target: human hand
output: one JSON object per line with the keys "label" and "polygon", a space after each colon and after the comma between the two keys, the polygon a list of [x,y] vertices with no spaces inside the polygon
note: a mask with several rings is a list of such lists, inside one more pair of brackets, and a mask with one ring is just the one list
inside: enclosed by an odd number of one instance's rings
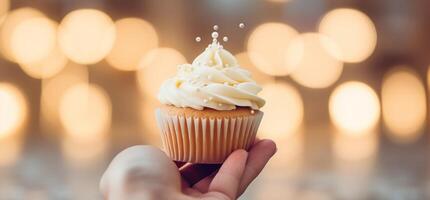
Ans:
{"label": "human hand", "polygon": [[241,150],[237,150],[230,155],[222,165],[208,164],[196,164],[172,162],[166,154],[156,147],[148,146],[137,146],[131,147],[118,154],[113,160],[102,177],[100,184],[100,189],[105,199],[115,200],[120,199],[172,199],[185,200],[192,199],[215,200],[232,200],[237,198],[245,191],[248,186],[258,175],[276,151],[276,146],[274,142],[270,140],[260,140],[255,143],[248,152]]}

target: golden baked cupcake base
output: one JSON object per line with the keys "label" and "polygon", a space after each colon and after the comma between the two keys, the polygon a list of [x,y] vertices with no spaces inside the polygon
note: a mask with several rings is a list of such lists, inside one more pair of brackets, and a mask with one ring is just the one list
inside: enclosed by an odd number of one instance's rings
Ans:
{"label": "golden baked cupcake base", "polygon": [[220,111],[212,109],[197,110],[190,108],[180,108],[165,105],[156,110],[156,115],[157,121],[162,133],[161,133],[163,145],[166,152],[173,160],[178,161],[194,163],[222,163],[233,150],[242,149],[248,150],[255,140],[257,130],[263,116],[263,112],[242,107],[229,111]]}

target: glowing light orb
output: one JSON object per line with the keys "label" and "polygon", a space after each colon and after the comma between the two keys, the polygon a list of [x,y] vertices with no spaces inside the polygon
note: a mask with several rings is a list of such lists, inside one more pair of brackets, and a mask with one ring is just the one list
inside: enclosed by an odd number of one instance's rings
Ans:
{"label": "glowing light orb", "polygon": [[21,128],[25,121],[27,117],[27,105],[25,97],[19,89],[13,85],[8,83],[0,83],[0,139],[5,138],[15,133]]}
{"label": "glowing light orb", "polygon": [[79,83],[66,90],[60,101],[60,105],[59,109],[60,113],[60,119],[67,133],[68,138],[76,141],[83,142],[92,141],[102,137],[106,133],[110,126],[111,120],[111,103],[107,94],[99,87],[95,85],[82,83]]}
{"label": "glowing light orb", "polygon": [[293,66],[296,66],[291,76],[293,80],[306,87],[313,88],[325,88],[331,85],[339,79],[343,69],[343,63],[331,55],[333,54],[331,53],[338,54],[339,50],[334,42],[327,37],[323,35],[315,33],[305,33],[293,39],[290,44],[285,57],[286,62]]}
{"label": "glowing light orb", "polygon": [[62,53],[58,47],[56,47],[47,57],[40,61],[35,63],[29,64],[20,64],[20,66],[26,74],[34,78],[39,79],[44,79],[49,78],[57,74],[66,66],[68,61],[64,54]]}
{"label": "glowing light orb", "polygon": [[14,62],[16,62],[12,53],[12,36],[14,32],[18,25],[25,21],[33,18],[44,17],[44,14],[38,10],[32,8],[26,7],[22,8],[20,8],[12,11],[8,14],[7,14],[1,27],[0,38],[0,50],[4,57],[8,60]]}
{"label": "glowing light orb", "polygon": [[114,23],[109,16],[101,11],[93,9],[80,9],[71,12],[66,15],[60,24],[58,31],[59,43],[62,50],[69,59],[81,64],[93,64],[98,62],[104,58],[109,53],[113,46],[115,39],[116,32]]}
{"label": "glowing light orb", "polygon": [[56,45],[56,41],[57,27],[56,23],[49,19],[45,17],[38,17],[25,20],[18,24],[12,33],[11,40],[11,47],[12,55],[18,63],[27,64],[36,63],[40,62],[48,56],[52,52]]}
{"label": "glowing light orb", "polygon": [[41,97],[40,104],[40,121],[41,129],[43,129],[43,133],[48,133],[46,134],[55,133],[62,129],[61,124],[59,117],[59,107],[61,99],[65,91],[78,83],[88,83],[89,77],[88,67],[80,65],[70,62],[66,64],[64,69],[59,72],[56,76],[42,80]]}
{"label": "glowing light orb", "polygon": [[259,129],[260,136],[262,135],[265,137],[271,138],[276,140],[280,140],[288,137],[295,133],[301,125],[303,120],[304,110],[302,99],[298,91],[292,86],[285,83],[270,83],[263,86],[263,90],[259,95],[266,100],[266,105],[261,109],[265,114]]}
{"label": "glowing light orb", "polygon": [[330,96],[329,103],[329,108],[330,118],[337,127],[345,131],[345,133],[353,135],[360,135],[364,133],[375,126],[379,119],[380,115],[380,106],[378,97],[374,90],[367,85],[363,83],[355,81],[351,81],[342,84],[336,88]]}
{"label": "glowing light orb", "polygon": [[167,79],[174,76],[176,73],[177,65],[186,63],[187,62],[184,56],[178,51],[174,49],[170,48],[159,48],[151,50],[141,61],[139,65],[139,69],[137,73],[137,80],[140,88],[143,93],[155,97],[157,94],[157,92],[163,82]]}
{"label": "glowing light orb", "polygon": [[125,18],[115,22],[116,30],[116,39],[113,47],[110,53],[106,58],[107,62],[115,68],[121,70],[129,71],[138,69],[139,64],[140,60],[151,50],[158,47],[158,36],[156,31],[152,25],[148,22],[144,20],[137,18]]}
{"label": "glowing light orb", "polygon": [[273,77],[266,74],[259,70],[251,61],[247,52],[243,52],[241,53],[235,55],[235,56],[239,63],[242,68],[249,70],[250,74],[251,72],[252,77],[256,82],[261,84],[275,81]]}
{"label": "glowing light orb", "polygon": [[247,45],[247,50],[251,60],[255,65],[259,69],[263,72],[270,75],[277,76],[284,76],[289,74],[294,70],[294,66],[288,65],[285,61],[285,53],[290,42],[292,38],[293,38],[298,34],[296,30],[289,26],[285,24],[281,23],[265,23],[255,28],[249,37]]}
{"label": "glowing light orb", "polygon": [[425,123],[427,109],[425,87],[414,71],[404,66],[400,66],[395,68],[384,76],[381,93],[382,97],[382,109],[383,119],[387,128],[390,137],[397,142],[408,142],[415,141],[422,133],[422,129]]}
{"label": "glowing light orb", "polygon": [[335,9],[327,13],[322,19],[319,25],[319,32],[325,34],[333,39],[339,46],[343,54],[338,58],[343,61],[356,63],[364,60],[372,54],[376,46],[377,38],[377,34],[375,26],[369,17],[362,12],[354,9],[342,8],[338,9]]}

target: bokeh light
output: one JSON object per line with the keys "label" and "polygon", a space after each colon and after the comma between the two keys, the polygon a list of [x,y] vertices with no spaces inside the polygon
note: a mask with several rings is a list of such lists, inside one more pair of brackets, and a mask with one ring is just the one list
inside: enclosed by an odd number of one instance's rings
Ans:
{"label": "bokeh light", "polygon": [[323,35],[315,33],[306,33],[296,37],[291,41],[286,54],[285,59],[288,64],[292,66],[296,66],[291,76],[298,83],[306,87],[313,88],[324,88],[329,86],[339,79],[343,69],[343,63],[331,55],[340,53],[335,43],[329,38]]}
{"label": "bokeh light", "polygon": [[403,66],[398,66],[384,76],[381,93],[382,97],[382,107],[383,119],[388,130],[388,134],[394,140],[398,142],[409,142],[414,141],[423,133],[422,129],[425,122],[427,109],[425,87],[415,72]]}
{"label": "bokeh light", "polygon": [[20,89],[11,84],[2,82],[4,83],[0,83],[0,139],[8,137],[13,134],[17,132],[23,125],[26,120],[27,116],[27,103],[25,98],[23,94]]}
{"label": "bokeh light", "polygon": [[290,42],[298,33],[295,29],[285,24],[281,23],[265,23],[261,25],[254,29],[248,39],[247,48],[248,54],[251,60],[255,65],[259,69],[263,72],[270,75],[277,76],[282,76],[287,75],[294,70],[294,66],[288,65],[285,61],[285,53]]}
{"label": "bokeh light", "polygon": [[258,83],[261,84],[269,83],[274,81],[274,77],[271,76],[264,73],[257,68],[251,61],[247,52],[242,52],[235,55],[235,56],[239,63],[242,68],[249,70],[253,79]]}
{"label": "bokeh light", "polygon": [[19,63],[26,64],[36,63],[40,62],[48,56],[52,52],[56,45],[57,24],[51,20],[45,17],[38,17],[36,18],[31,18],[23,21],[17,25],[12,33],[11,40],[11,49],[12,55],[15,61]]}
{"label": "bokeh light", "polygon": [[369,57],[373,52],[376,46],[377,38],[377,34],[375,26],[369,17],[362,12],[354,9],[344,8],[338,8],[340,9],[335,9],[327,13],[322,19],[319,25],[319,32],[325,34],[333,39],[339,46],[343,53],[338,58],[343,61],[348,62],[354,62],[354,63],[362,61]]}
{"label": "bokeh light", "polygon": [[59,109],[61,122],[66,130],[68,139],[84,143],[98,140],[103,137],[106,132],[110,127],[111,119],[111,103],[109,98],[102,88],[93,84],[79,83],[66,90],[60,101],[60,105]]}
{"label": "bokeh light", "polygon": [[276,140],[281,140],[287,138],[297,132],[297,131],[302,124],[304,112],[304,108],[301,96],[297,90],[292,86],[286,83],[270,83],[264,85],[260,96],[266,100],[266,105],[261,109],[265,114],[259,129],[259,133],[262,138],[270,138]]}
{"label": "bokeh light", "polygon": [[139,65],[139,69],[137,73],[137,80],[140,88],[143,93],[153,97],[157,96],[157,92],[163,81],[167,80],[169,78],[173,77],[176,73],[177,65],[187,63],[186,58],[178,51],[172,48],[157,48],[152,50],[141,60]]}
{"label": "bokeh light", "polygon": [[79,83],[88,83],[89,75],[88,68],[85,66],[79,65],[73,62],[69,62],[64,69],[59,72],[56,76],[42,80],[41,94],[40,107],[40,125],[43,130],[42,132],[47,134],[52,133],[56,133],[61,129],[59,115],[59,108],[61,97],[63,96],[64,92],[68,90],[68,88]]}
{"label": "bokeh light", "polygon": [[35,63],[27,64],[20,64],[21,69],[28,75],[34,78],[39,79],[44,79],[49,78],[57,74],[67,65],[68,61],[66,57],[57,46],[56,46],[47,57],[40,61]]}
{"label": "bokeh light", "polygon": [[23,7],[25,8],[21,8],[14,10],[7,14],[3,23],[1,27],[0,38],[1,36],[0,45],[0,50],[2,54],[7,60],[15,62],[14,58],[12,54],[11,45],[12,37],[13,33],[18,25],[22,22],[28,20],[32,18],[44,17],[44,14],[38,10],[34,9],[35,8]]}
{"label": "bokeh light", "polygon": [[106,58],[107,62],[111,65],[117,69],[122,70],[129,71],[137,69],[140,61],[144,56],[147,53],[158,46],[158,36],[156,31],[152,25],[148,22],[142,19],[136,18],[125,18],[119,20],[115,22],[116,30],[116,39],[113,47],[111,51]]}
{"label": "bokeh light", "polygon": [[331,119],[336,126],[347,133],[353,135],[360,135],[374,127],[379,120],[380,114],[380,105],[378,97],[374,90],[367,85],[361,82],[351,81],[342,84],[335,89],[331,95],[329,101],[329,111]]}
{"label": "bokeh light", "polygon": [[101,11],[93,9],[80,9],[71,12],[66,15],[60,24],[58,31],[59,44],[65,55],[70,59],[81,64],[93,64],[98,62],[104,58],[109,53],[113,46],[115,39],[116,32],[114,23],[109,16]]}

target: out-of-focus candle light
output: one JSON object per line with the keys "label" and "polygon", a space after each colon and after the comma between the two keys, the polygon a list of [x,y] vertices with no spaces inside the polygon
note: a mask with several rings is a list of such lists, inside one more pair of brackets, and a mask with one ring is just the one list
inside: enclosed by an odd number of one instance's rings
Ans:
{"label": "out-of-focus candle light", "polygon": [[42,80],[42,84],[40,112],[40,123],[43,133],[56,133],[61,129],[61,125],[59,117],[59,108],[61,97],[63,96],[64,92],[68,90],[68,88],[79,83],[88,83],[89,75],[88,68],[85,66],[79,65],[73,62],[69,62],[62,71],[57,74],[56,76]]}
{"label": "out-of-focus candle light", "polygon": [[79,83],[66,90],[60,101],[59,109],[60,113],[60,120],[66,131],[68,139],[84,143],[96,141],[105,136],[110,127],[111,119],[111,103],[109,98],[102,88],[96,85],[83,83]]}
{"label": "out-of-focus candle light", "polygon": [[49,56],[49,55],[54,49],[56,45],[56,34],[57,24],[53,21],[45,17],[39,17],[35,18],[31,18],[23,21],[17,25],[12,33],[10,42],[11,46],[12,55],[14,59],[19,63],[25,64],[38,63]]}
{"label": "out-of-focus candle light", "polygon": [[158,46],[158,36],[156,31],[152,25],[148,22],[142,19],[136,18],[125,18],[119,20],[115,22],[116,30],[116,39],[113,47],[111,51],[106,58],[107,62],[111,65],[117,69],[122,70],[128,71],[135,70],[138,68],[140,60],[151,50]]}
{"label": "out-of-focus candle light", "polygon": [[298,130],[301,125],[303,120],[304,110],[302,99],[298,91],[292,86],[286,83],[271,83],[263,85],[263,89],[260,94],[262,98],[266,99],[266,105],[261,109],[265,114],[261,125],[259,129],[259,133],[261,137],[265,138],[269,138],[277,140],[281,140],[287,138],[292,135]]}
{"label": "out-of-focus candle light", "polygon": [[274,81],[274,77],[271,76],[264,73],[257,68],[251,61],[247,52],[242,52],[240,53],[235,55],[238,61],[240,66],[245,69],[249,70],[251,74],[253,79],[257,82],[261,84],[273,82]]}
{"label": "out-of-focus candle light", "polygon": [[27,118],[27,103],[25,98],[23,94],[20,89],[11,84],[7,83],[0,83],[0,139],[9,137],[18,131],[24,124]]}
{"label": "out-of-focus candle light", "polygon": [[324,88],[329,86],[339,79],[343,68],[343,63],[331,55],[334,54],[339,54],[340,52],[336,43],[328,37],[317,33],[306,33],[296,37],[291,41],[285,58],[287,63],[292,66],[296,66],[291,76],[294,80],[305,87],[314,88]]}
{"label": "out-of-focus candle light", "polygon": [[47,57],[40,61],[35,63],[27,64],[20,64],[21,69],[28,75],[34,78],[39,79],[44,79],[52,77],[56,75],[67,65],[68,61],[66,57],[57,46],[56,46]]}
{"label": "out-of-focus candle light", "polygon": [[5,19],[1,27],[0,38],[1,36],[0,43],[0,50],[4,57],[8,60],[14,62],[16,62],[12,53],[12,47],[11,43],[13,34],[18,25],[22,22],[28,20],[32,18],[44,17],[44,14],[38,10],[34,9],[35,8],[23,7],[25,8],[20,8],[12,11],[6,15]]}
{"label": "out-of-focus candle light", "polygon": [[175,75],[178,64],[184,64],[187,62],[184,56],[178,51],[172,48],[158,48],[150,51],[146,55],[140,62],[139,67],[137,74],[137,78],[138,84],[142,92],[152,97],[156,97],[157,92],[163,81]]}
{"label": "out-of-focus candle light", "polygon": [[380,114],[380,105],[378,97],[374,90],[367,85],[363,83],[355,81],[351,81],[342,84],[335,89],[331,95],[329,101],[329,111],[331,119],[336,126],[348,134],[358,136],[367,133],[367,131],[374,127],[379,120]]}
{"label": "out-of-focus candle light", "polygon": [[284,76],[289,74],[294,70],[294,66],[288,65],[285,61],[285,54],[291,40],[293,38],[298,34],[295,29],[285,24],[281,23],[265,23],[261,25],[254,29],[249,37],[247,44],[247,48],[248,54],[251,60],[255,65],[259,69],[263,72],[270,75],[277,76]]}
{"label": "out-of-focus candle light", "polygon": [[415,141],[422,133],[422,129],[425,122],[427,110],[425,87],[415,72],[405,66],[398,66],[386,74],[383,79],[381,95],[382,95],[382,110],[384,123],[388,130],[388,134],[394,141],[404,143]]}
{"label": "out-of-focus candle light", "polygon": [[362,61],[369,57],[373,52],[376,46],[377,38],[376,27],[368,16],[360,11],[354,9],[344,8],[340,8],[328,12],[322,19],[319,25],[319,32],[327,35],[333,39],[339,46],[343,54],[334,54],[341,60],[347,62],[352,62],[354,63]]}
{"label": "out-of-focus candle light", "polygon": [[60,24],[58,31],[59,44],[63,52],[70,59],[81,64],[93,64],[98,62],[104,58],[111,50],[114,44],[116,32],[114,23],[108,15],[101,11],[93,9],[80,9],[71,12],[66,15]]}

